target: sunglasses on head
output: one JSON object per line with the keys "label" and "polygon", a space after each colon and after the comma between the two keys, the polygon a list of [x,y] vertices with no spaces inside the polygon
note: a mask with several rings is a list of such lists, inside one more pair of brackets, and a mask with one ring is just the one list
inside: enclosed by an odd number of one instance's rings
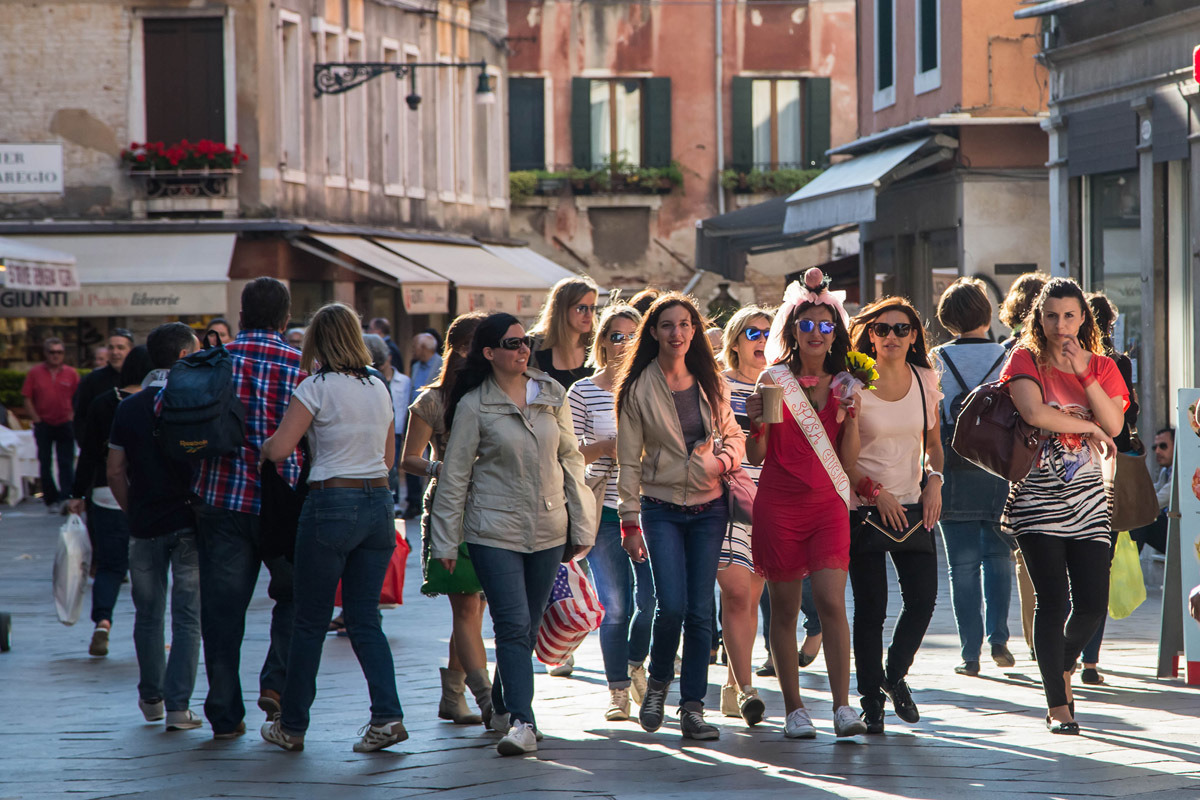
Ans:
{"label": "sunglasses on head", "polygon": [[621,333],[617,332],[612,332],[608,337],[610,342],[614,344],[623,344],[634,339],[634,334]]}
{"label": "sunglasses on head", "polygon": [[870,330],[874,332],[877,337],[886,338],[889,332],[894,332],[897,338],[903,338],[909,335],[913,326],[909,323],[898,323],[891,325],[880,322],[875,322],[870,325]]}
{"label": "sunglasses on head", "polygon": [[834,333],[836,326],[833,321],[820,321],[819,323],[809,319],[799,319],[796,324],[801,333],[811,333],[815,328],[819,328],[820,333],[826,335]]}
{"label": "sunglasses on head", "polygon": [[749,327],[743,330],[743,334],[748,341],[756,341],[769,335],[769,330],[752,327]]}
{"label": "sunglasses on head", "polygon": [[580,314],[595,314],[599,306],[595,305],[580,304],[573,307],[576,312]]}
{"label": "sunglasses on head", "polygon": [[531,336],[526,335],[522,337],[509,337],[500,340],[499,345],[501,349],[512,351],[518,350],[523,346],[532,349],[533,341]]}

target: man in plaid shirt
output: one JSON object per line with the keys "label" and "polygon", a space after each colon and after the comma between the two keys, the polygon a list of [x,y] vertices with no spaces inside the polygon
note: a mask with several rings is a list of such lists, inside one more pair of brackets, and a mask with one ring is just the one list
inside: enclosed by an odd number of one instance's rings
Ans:
{"label": "man in plaid shirt", "polygon": [[[278,713],[293,623],[292,566],[283,556],[265,556],[260,538],[259,520],[261,493],[258,465],[261,445],[276,429],[298,384],[307,376],[300,368],[300,352],[287,345],[282,335],[290,316],[290,296],[287,287],[275,279],[263,277],[248,283],[242,292],[241,329],[235,341],[226,347],[234,358],[233,380],[239,397],[247,409],[245,438],[240,453],[206,460],[200,464],[193,489],[202,502],[196,508],[200,573],[202,635],[209,689],[204,708],[216,739],[230,739],[245,733],[244,706],[239,670],[246,615],[263,562],[271,573],[268,594],[275,601],[270,632],[270,646],[260,673],[259,707],[270,717]],[[300,450],[279,466],[281,473],[293,487],[300,477]]]}

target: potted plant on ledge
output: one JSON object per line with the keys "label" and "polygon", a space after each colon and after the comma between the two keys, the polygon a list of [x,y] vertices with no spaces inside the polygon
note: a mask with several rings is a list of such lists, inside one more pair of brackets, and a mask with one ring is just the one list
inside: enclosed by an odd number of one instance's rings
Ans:
{"label": "potted plant on ledge", "polygon": [[185,139],[167,146],[162,142],[132,143],[120,153],[121,161],[130,177],[142,183],[147,196],[151,198],[174,197],[223,197],[228,195],[228,179],[240,173],[239,165],[249,159],[236,143],[231,150],[226,144],[205,139],[195,142]]}

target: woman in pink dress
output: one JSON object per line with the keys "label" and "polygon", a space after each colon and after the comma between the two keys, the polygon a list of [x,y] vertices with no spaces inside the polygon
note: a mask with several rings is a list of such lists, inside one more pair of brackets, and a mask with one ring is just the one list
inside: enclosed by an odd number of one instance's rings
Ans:
{"label": "woman in pink dress", "polygon": [[805,276],[805,284],[791,283],[772,325],[766,352],[769,368],[760,377],[760,385],[780,385],[784,392],[781,424],[761,424],[762,396],[758,393],[747,400],[747,413],[756,429],[747,444],[748,461],[763,464],[754,511],[753,563],[766,580],[772,606],[770,629],[771,650],[787,711],[785,737],[812,738],[817,732],[799,694],[797,624],[804,578],[811,575],[814,597],[822,628],[824,651],[834,708],[834,730],[838,737],[866,733],[865,726],[848,703],[850,637],[844,600],[849,562],[849,481],[840,463],[857,459],[858,439],[853,396],[843,401],[835,388],[835,377],[844,372],[850,340],[840,297],[828,291],[829,279],[813,268]]}

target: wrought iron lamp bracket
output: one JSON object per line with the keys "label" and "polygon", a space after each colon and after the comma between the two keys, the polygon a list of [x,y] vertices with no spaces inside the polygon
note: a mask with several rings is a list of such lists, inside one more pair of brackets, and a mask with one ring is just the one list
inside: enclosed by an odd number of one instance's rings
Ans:
{"label": "wrought iron lamp bracket", "polygon": [[314,65],[314,96],[319,98],[322,94],[340,94],[360,86],[381,75],[392,73],[399,79],[409,77],[412,81],[415,95],[415,79],[417,70],[434,68],[477,69],[486,76],[487,61],[475,62],[354,62],[346,63],[340,62],[318,63]]}

